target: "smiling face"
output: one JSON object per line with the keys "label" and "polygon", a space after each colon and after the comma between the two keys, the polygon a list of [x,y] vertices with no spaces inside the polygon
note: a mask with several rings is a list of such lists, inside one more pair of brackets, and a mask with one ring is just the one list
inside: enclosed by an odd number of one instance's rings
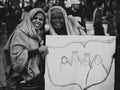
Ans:
{"label": "smiling face", "polygon": [[32,19],[32,23],[36,30],[38,30],[42,28],[44,21],[44,17],[43,13],[39,13],[35,14],[35,15]]}
{"label": "smiling face", "polygon": [[53,9],[53,11],[51,11],[51,24],[55,31],[56,30],[61,30],[64,26],[65,23],[63,13],[58,9]]}

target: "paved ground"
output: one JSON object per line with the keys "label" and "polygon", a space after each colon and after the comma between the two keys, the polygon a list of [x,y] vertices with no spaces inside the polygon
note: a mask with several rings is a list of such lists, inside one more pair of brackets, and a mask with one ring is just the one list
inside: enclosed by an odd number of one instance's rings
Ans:
{"label": "paved ground", "polygon": [[[6,86],[5,77],[3,66],[3,48],[7,40],[7,36],[5,34],[1,34],[0,37],[0,88],[2,86]],[[93,22],[87,21],[86,25],[87,27],[87,31],[88,35],[93,35],[94,33],[92,23]],[[107,28],[105,24],[104,26],[105,30],[106,33],[106,28]],[[5,89],[0,89],[0,90],[4,90]],[[108,35],[107,33],[106,35]]]}

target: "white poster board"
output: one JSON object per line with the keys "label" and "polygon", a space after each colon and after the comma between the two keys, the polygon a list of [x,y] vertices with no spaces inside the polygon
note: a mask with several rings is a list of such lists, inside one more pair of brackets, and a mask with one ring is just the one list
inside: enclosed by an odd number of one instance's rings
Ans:
{"label": "white poster board", "polygon": [[46,37],[46,44],[48,47],[49,53],[46,58],[45,73],[45,90],[114,90],[114,78],[115,60],[113,59],[113,55],[115,52],[115,48],[116,38],[113,36],[78,36],[74,35],[70,36],[55,36],[49,35],[47,36]]}

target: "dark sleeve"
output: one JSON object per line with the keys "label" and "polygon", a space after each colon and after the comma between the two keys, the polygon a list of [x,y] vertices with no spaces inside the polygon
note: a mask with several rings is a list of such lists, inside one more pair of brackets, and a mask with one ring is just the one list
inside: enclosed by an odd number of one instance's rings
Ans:
{"label": "dark sleeve", "polygon": [[39,55],[39,50],[37,49],[32,50],[28,51],[28,60],[37,55],[38,53]]}
{"label": "dark sleeve", "polygon": [[50,32],[48,31],[45,32],[46,35],[50,35]]}

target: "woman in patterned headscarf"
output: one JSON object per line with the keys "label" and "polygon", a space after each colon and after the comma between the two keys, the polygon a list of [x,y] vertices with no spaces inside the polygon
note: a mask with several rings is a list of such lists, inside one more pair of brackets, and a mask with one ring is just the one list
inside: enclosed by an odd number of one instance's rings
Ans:
{"label": "woman in patterned headscarf", "polygon": [[[9,87],[10,85],[9,89],[11,86],[11,90],[16,90],[17,87],[17,90],[44,90],[44,61],[45,56],[48,54],[48,49],[44,44],[43,46],[44,32],[45,18],[45,14],[43,10],[39,8],[35,8],[30,11],[24,19],[16,28],[16,29],[11,36],[6,44],[5,48],[4,49],[5,56],[4,63],[6,73],[7,77],[7,83]],[[10,53],[10,56],[6,56],[9,55]]]}
{"label": "woman in patterned headscarf", "polygon": [[80,25],[78,22],[80,19],[81,18],[71,16],[67,16],[66,12],[62,7],[58,6],[55,6],[51,8],[48,12],[49,26],[50,30],[49,28],[49,33],[52,35],[85,35],[85,32],[82,30],[85,29],[81,26]]}

